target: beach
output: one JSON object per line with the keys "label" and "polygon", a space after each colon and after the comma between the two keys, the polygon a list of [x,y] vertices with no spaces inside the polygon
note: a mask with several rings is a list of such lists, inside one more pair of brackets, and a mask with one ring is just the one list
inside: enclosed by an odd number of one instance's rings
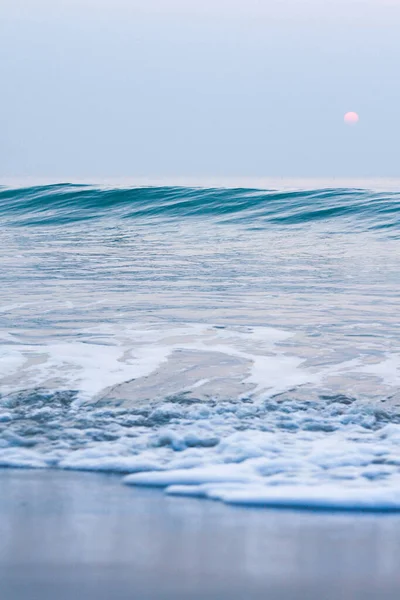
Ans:
{"label": "beach", "polygon": [[1,596],[3,600],[71,600],[77,598],[87,600],[124,600],[221,599],[318,600],[397,599],[400,586],[398,559],[400,547],[400,515],[313,511],[271,510],[225,506],[220,503],[189,498],[168,497],[157,491],[120,485],[119,479],[111,475],[50,470],[7,470],[0,470],[0,562]]}

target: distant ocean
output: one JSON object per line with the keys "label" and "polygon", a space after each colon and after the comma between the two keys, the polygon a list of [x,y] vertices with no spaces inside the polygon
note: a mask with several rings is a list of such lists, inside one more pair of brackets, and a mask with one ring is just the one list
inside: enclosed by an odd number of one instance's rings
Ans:
{"label": "distant ocean", "polygon": [[0,188],[0,466],[89,470],[121,473],[121,481],[128,484],[164,486],[167,493],[200,496],[237,504],[385,510],[400,510],[400,187],[328,187],[311,183],[307,189],[223,187],[145,186],[119,187],[65,184]]}

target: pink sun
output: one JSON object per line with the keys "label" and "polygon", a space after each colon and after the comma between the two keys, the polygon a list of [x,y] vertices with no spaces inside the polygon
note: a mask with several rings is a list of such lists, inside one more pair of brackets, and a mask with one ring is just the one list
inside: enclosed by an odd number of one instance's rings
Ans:
{"label": "pink sun", "polygon": [[347,112],[344,116],[344,122],[349,125],[354,125],[358,123],[359,121],[359,115],[355,112]]}

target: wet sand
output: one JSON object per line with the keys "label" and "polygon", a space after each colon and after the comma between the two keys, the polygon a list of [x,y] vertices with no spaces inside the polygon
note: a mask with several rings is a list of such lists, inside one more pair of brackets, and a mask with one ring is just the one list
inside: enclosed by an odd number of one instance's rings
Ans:
{"label": "wet sand", "polygon": [[209,501],[164,496],[160,491],[132,488],[121,485],[120,478],[109,475],[57,471],[1,470],[0,475],[0,600],[221,600],[225,599],[306,600],[397,600],[400,596],[400,515],[285,511],[231,507]]}

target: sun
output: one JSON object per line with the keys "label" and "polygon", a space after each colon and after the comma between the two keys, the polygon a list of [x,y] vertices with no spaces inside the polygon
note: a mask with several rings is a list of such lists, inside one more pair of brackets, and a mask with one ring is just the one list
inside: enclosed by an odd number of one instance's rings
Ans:
{"label": "sun", "polygon": [[359,121],[359,115],[355,112],[347,112],[344,116],[344,122],[348,125],[354,125],[358,123]]}

